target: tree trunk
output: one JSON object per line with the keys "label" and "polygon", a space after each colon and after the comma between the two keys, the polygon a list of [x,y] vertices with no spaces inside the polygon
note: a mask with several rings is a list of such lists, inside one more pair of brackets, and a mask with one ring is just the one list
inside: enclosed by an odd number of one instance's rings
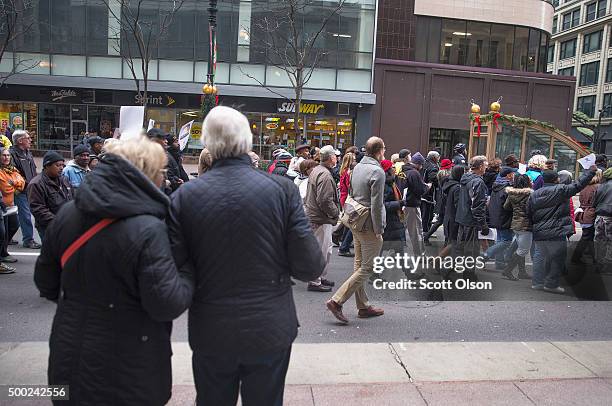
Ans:
{"label": "tree trunk", "polygon": [[[299,124],[299,119],[301,110],[302,92],[302,81],[303,73],[301,69],[298,69],[296,73],[295,99],[294,125],[296,136],[296,143],[299,144],[306,143],[305,135],[300,131]],[[304,134],[306,130],[306,122],[304,122]]]}

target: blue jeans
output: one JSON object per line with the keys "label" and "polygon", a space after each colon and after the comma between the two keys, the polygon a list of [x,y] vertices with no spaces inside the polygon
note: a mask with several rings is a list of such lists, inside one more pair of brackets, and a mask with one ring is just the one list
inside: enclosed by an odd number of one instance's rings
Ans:
{"label": "blue jeans", "polygon": [[508,255],[507,253],[513,239],[514,235],[513,231],[510,229],[497,229],[497,234],[496,243],[492,246],[488,248],[486,252],[486,256],[490,258],[494,258],[496,260],[496,264],[500,264],[506,262]]}
{"label": "blue jeans", "polygon": [[353,241],[353,235],[351,230],[347,228],[346,227],[342,242],[339,248],[339,251],[345,253],[350,251],[350,246]]}
{"label": "blue jeans", "polygon": [[15,194],[15,203],[18,208],[18,219],[19,223],[22,233],[22,239],[24,245],[34,240],[34,234],[31,216],[31,213],[26,193]]}
{"label": "blue jeans", "polygon": [[535,241],[535,250],[533,260],[533,272],[532,285],[542,285],[545,287],[553,289],[559,287],[561,274],[565,268],[567,249],[567,240],[564,238],[559,239],[542,241]]}

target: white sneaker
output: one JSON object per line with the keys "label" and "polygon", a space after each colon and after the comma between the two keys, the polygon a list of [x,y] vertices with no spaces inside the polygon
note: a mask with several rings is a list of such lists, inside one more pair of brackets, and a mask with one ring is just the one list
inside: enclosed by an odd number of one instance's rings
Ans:
{"label": "white sneaker", "polygon": [[543,290],[544,288],[544,286],[542,285],[532,285],[531,288],[535,290]]}
{"label": "white sneaker", "polygon": [[552,293],[556,293],[561,294],[565,293],[565,289],[561,287],[551,288],[543,287],[544,291]]}

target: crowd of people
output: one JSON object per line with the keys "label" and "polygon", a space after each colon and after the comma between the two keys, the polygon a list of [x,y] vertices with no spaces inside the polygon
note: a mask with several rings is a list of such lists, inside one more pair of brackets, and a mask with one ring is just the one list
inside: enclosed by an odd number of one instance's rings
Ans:
{"label": "crowd of people", "polygon": [[[19,214],[5,221],[2,257],[10,259],[6,248],[24,216],[18,198],[25,199],[43,243],[35,271],[35,282],[41,296],[58,303],[50,339],[49,384],[70,384],[70,397],[76,402],[164,405],[171,396],[171,322],[189,308],[189,338],[198,405],[233,405],[240,393],[244,404],[281,405],[285,377],[298,324],[292,291],[293,279],[304,282],[308,291],[331,293],[325,307],[342,323],[349,323],[342,306],[354,295],[359,319],[383,316],[384,310],[370,303],[365,285],[374,274],[375,257],[407,253],[418,256],[435,249],[438,256],[480,257],[494,262],[507,280],[531,279],[532,289],[561,294],[568,238],[576,232],[575,221],[581,224],[582,237],[570,260],[579,263],[590,253],[599,272],[609,272],[612,264],[612,171],[603,155],[575,181],[571,173],[554,170],[555,162],[534,150],[523,172],[514,154],[490,161],[484,156],[468,157],[465,144],[455,145],[452,156],[446,158],[436,149],[421,153],[404,149],[390,155],[382,138],[372,137],[361,147],[351,146],[342,153],[329,144],[320,148],[298,144],[293,155],[285,149],[274,150],[272,163],[262,170],[259,157],[252,149],[252,136],[247,118],[233,108],[215,107],[204,119],[198,177],[190,179],[184,169],[176,136],[151,128],[142,138],[93,140],[74,148],[72,162],[52,150],[45,155],[40,175],[29,152],[29,134],[15,131],[10,152],[0,151],[0,184],[7,213],[15,205]],[[335,243],[340,256],[353,258],[353,273],[336,288],[328,273]],[[464,271],[451,276],[476,281],[480,275],[475,266],[466,266]],[[439,228],[443,227],[444,243],[430,248]],[[25,226],[24,245],[36,246]],[[525,261],[529,254],[534,264],[530,274]],[[579,193],[579,205],[573,208],[572,197]],[[494,245],[485,243],[495,235]]]}

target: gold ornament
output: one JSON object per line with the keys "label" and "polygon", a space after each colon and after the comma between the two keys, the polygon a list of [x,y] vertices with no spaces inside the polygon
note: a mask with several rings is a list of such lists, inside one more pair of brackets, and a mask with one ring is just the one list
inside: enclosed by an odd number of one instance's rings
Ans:
{"label": "gold ornament", "polygon": [[471,110],[472,113],[475,114],[479,114],[481,110],[480,106],[478,104],[472,103]]}
{"label": "gold ornament", "polygon": [[501,109],[501,105],[498,100],[495,102],[491,103],[490,107],[490,111],[493,112],[499,112]]}
{"label": "gold ornament", "polygon": [[212,94],[213,88],[214,87],[209,84],[210,83],[206,83],[203,87],[202,89],[204,94]]}
{"label": "gold ornament", "polygon": [[218,90],[216,86],[213,85],[212,88],[212,94],[217,94]]}

